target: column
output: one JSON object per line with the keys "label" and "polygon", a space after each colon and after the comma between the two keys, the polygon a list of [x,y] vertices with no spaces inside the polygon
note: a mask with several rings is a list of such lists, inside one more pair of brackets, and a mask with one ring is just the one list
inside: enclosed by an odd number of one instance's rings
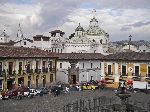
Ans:
{"label": "column", "polygon": [[87,81],[88,83],[88,79],[89,71],[87,71]]}

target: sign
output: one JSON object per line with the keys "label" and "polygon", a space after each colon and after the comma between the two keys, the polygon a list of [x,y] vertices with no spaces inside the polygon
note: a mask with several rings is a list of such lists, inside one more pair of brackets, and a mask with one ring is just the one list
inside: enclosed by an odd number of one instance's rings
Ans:
{"label": "sign", "polygon": [[128,70],[129,72],[133,72],[133,68],[131,67],[129,67]]}

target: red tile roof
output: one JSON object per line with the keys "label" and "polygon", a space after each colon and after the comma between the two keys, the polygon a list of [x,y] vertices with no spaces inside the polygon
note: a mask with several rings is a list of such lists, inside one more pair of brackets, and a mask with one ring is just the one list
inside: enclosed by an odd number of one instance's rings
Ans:
{"label": "red tile roof", "polygon": [[61,54],[56,54],[58,55],[58,59],[63,60],[69,60],[67,59],[72,60],[99,60],[103,59],[104,55],[103,55],[100,53],[59,53]]}
{"label": "red tile roof", "polygon": [[106,60],[118,60],[129,61],[127,60],[132,61],[150,61],[150,52],[120,52],[122,53],[117,53],[108,55],[103,58]]}
{"label": "red tile roof", "polygon": [[30,58],[34,57],[39,58],[44,57],[49,58],[53,58],[57,57],[54,53],[50,53],[39,49],[37,48],[32,48],[18,47],[0,47],[0,57],[3,58]]}

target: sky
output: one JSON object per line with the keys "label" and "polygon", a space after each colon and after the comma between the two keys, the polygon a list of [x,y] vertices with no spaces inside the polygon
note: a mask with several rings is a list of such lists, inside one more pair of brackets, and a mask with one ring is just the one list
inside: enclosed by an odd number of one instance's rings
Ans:
{"label": "sky", "polygon": [[[61,30],[65,32],[65,36],[67,39],[70,34],[74,33],[75,29],[78,25],[80,23],[83,28],[86,29],[88,28],[90,19],[92,19],[94,14],[98,21],[99,21],[99,25],[103,30],[109,34],[110,41],[114,41],[127,40],[129,39],[129,35],[132,35],[132,40],[145,40],[150,41],[150,0],[0,0],[0,34],[5,30],[8,35],[10,36],[9,39],[15,39],[17,34],[19,24],[20,22],[24,37],[32,39],[33,36],[38,35],[50,35],[49,32],[53,30]],[[97,13],[92,13],[94,8]]]}

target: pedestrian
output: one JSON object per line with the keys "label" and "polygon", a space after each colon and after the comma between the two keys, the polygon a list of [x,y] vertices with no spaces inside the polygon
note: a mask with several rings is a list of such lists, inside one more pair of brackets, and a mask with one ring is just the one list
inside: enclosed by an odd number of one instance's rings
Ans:
{"label": "pedestrian", "polygon": [[66,86],[65,91],[65,93],[69,93],[69,87]]}

